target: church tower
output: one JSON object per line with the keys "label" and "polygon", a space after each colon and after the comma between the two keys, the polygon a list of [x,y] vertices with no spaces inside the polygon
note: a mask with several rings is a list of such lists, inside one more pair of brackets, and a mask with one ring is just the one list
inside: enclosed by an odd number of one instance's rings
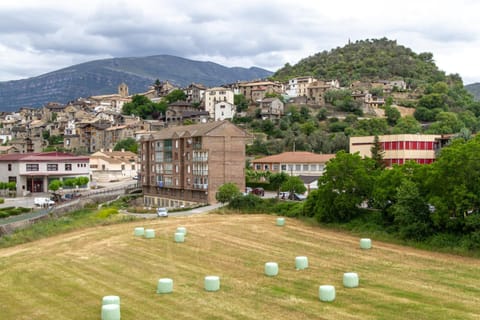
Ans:
{"label": "church tower", "polygon": [[128,86],[123,82],[118,86],[118,94],[123,98],[125,98],[129,96],[128,90]]}

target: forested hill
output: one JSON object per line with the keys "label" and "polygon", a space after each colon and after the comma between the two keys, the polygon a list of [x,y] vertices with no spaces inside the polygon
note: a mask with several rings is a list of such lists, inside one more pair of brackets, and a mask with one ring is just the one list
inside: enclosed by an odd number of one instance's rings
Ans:
{"label": "forested hill", "polygon": [[466,90],[470,92],[475,98],[475,100],[480,101],[480,83],[474,83],[465,86]]}
{"label": "forested hill", "polygon": [[324,51],[303,59],[293,66],[287,64],[275,73],[273,78],[283,80],[294,77],[310,75],[324,80],[338,79],[343,86],[354,80],[375,80],[402,79],[412,86],[434,83],[438,81],[445,81],[446,77],[444,72],[438,69],[431,53],[422,53],[418,54],[392,40],[383,39],[361,40],[328,51]]}

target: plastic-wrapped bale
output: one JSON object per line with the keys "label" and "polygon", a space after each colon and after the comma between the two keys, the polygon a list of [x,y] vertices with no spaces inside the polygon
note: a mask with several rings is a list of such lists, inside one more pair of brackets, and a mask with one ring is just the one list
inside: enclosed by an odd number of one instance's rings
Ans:
{"label": "plastic-wrapped bale", "polygon": [[185,236],[185,234],[181,232],[176,232],[174,235],[175,242],[180,243],[184,242]]}
{"label": "plastic-wrapped bale", "polygon": [[182,227],[177,227],[177,228],[176,232],[179,233],[184,233],[182,234],[187,235],[187,231],[186,227],[184,227],[180,226]]}
{"label": "plastic-wrapped bale", "polygon": [[322,301],[327,302],[331,302],[335,300],[335,287],[331,285],[320,285],[319,288],[319,299]]}
{"label": "plastic-wrapped bale", "polygon": [[308,268],[308,258],[305,256],[297,256],[295,259],[295,266],[297,270],[302,270]]}
{"label": "plastic-wrapped bale", "polygon": [[104,296],[102,300],[102,305],[115,304],[120,305],[120,297],[115,295],[111,295],[107,296]]}
{"label": "plastic-wrapped bale", "polygon": [[277,276],[279,271],[278,264],[275,262],[269,262],[265,263],[265,275],[270,276]]}
{"label": "plastic-wrapped bale", "polygon": [[349,273],[344,273],[343,278],[343,283],[344,287],[349,288],[355,288],[359,286],[359,281],[358,274],[353,272],[347,272]]}
{"label": "plastic-wrapped bale", "polygon": [[143,227],[136,227],[134,230],[134,235],[137,236],[144,236],[145,231]]}
{"label": "plastic-wrapped bale", "polygon": [[218,291],[220,288],[220,278],[217,276],[206,276],[204,280],[204,287],[206,291]]}
{"label": "plastic-wrapped bale", "polygon": [[145,232],[145,238],[154,238],[155,236],[155,230],[153,229],[146,229]]}
{"label": "plastic-wrapped bale", "polygon": [[101,314],[101,320],[119,320],[121,319],[120,312],[120,306],[116,304],[108,304],[106,305],[102,305]]}
{"label": "plastic-wrapped bale", "polygon": [[169,278],[162,278],[158,280],[157,289],[157,293],[161,294],[168,293],[172,293],[173,291],[173,280]]}
{"label": "plastic-wrapped bale", "polygon": [[280,217],[276,219],[276,225],[279,226],[284,226],[285,224],[285,218],[281,217]]}
{"label": "plastic-wrapped bale", "polygon": [[367,238],[364,238],[360,239],[360,248],[363,249],[371,249],[372,246],[371,239]]}

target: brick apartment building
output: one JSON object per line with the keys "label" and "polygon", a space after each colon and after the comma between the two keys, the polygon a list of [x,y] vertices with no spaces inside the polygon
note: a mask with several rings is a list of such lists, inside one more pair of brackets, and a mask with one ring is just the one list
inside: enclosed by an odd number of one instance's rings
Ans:
{"label": "brick apartment building", "polygon": [[[394,164],[403,164],[407,161],[411,160],[421,164],[429,164],[435,161],[437,151],[443,147],[450,139],[450,136],[426,134],[400,134],[396,135],[382,135],[378,136],[379,140],[384,151],[384,160],[388,167]],[[349,145],[350,154],[358,152],[363,157],[371,157],[371,149],[374,143],[374,136],[365,136],[361,137],[351,137]]]}
{"label": "brick apartment building", "polygon": [[227,121],[220,121],[186,126],[170,127],[141,138],[140,157],[140,176],[144,197],[144,203],[148,206],[169,207],[190,206],[198,204],[216,203],[215,195],[220,186],[229,182],[235,183],[243,191],[245,187],[245,143],[248,136],[246,132]]}

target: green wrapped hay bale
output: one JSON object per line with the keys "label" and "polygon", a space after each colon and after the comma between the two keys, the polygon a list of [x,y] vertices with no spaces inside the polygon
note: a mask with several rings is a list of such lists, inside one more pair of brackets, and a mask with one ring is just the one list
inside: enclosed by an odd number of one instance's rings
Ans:
{"label": "green wrapped hay bale", "polygon": [[319,288],[319,299],[322,301],[327,302],[331,302],[335,300],[335,287],[331,285],[320,285]]}
{"label": "green wrapped hay bale", "polygon": [[302,270],[308,268],[308,258],[305,256],[297,256],[295,259],[295,265],[297,270]]}
{"label": "green wrapped hay bale", "polygon": [[157,293],[161,294],[168,293],[172,293],[173,291],[173,280],[169,278],[162,278],[158,280],[157,289]]}
{"label": "green wrapped hay bale", "polygon": [[106,305],[102,305],[101,314],[101,320],[119,320],[121,319],[120,314],[120,306],[117,304],[108,304]]}
{"label": "green wrapped hay bale", "polygon": [[278,275],[279,267],[278,269],[278,264],[275,262],[269,262],[265,263],[265,275],[270,276],[274,276]]}
{"label": "green wrapped hay bale", "polygon": [[285,224],[285,218],[281,217],[280,217],[276,219],[276,225],[279,226],[284,226]]}
{"label": "green wrapped hay bale", "polygon": [[180,243],[184,242],[185,236],[185,234],[181,232],[176,232],[174,236],[175,242]]}
{"label": "green wrapped hay bale", "polygon": [[186,227],[184,227],[180,226],[182,227],[177,227],[177,228],[176,232],[179,233],[184,233],[182,234],[187,235],[187,231]]}
{"label": "green wrapped hay bale", "polygon": [[145,232],[145,231],[143,227],[136,227],[134,230],[134,235],[137,236],[144,236]]}
{"label": "green wrapped hay bale", "polygon": [[206,276],[204,280],[204,286],[206,291],[218,291],[220,288],[220,280],[218,276]]}
{"label": "green wrapped hay bale", "polygon": [[120,305],[120,300],[119,296],[114,295],[110,295],[108,296],[104,296],[102,300],[102,305],[115,304]]}
{"label": "green wrapped hay bale", "polygon": [[372,245],[371,243],[371,239],[367,238],[363,238],[361,239],[360,240],[360,248],[363,249],[371,249]]}
{"label": "green wrapped hay bale", "polygon": [[155,236],[155,230],[153,229],[146,229],[145,232],[145,238],[149,238],[148,239],[156,237]]}
{"label": "green wrapped hay bale", "polygon": [[344,273],[343,278],[343,283],[344,287],[349,288],[355,288],[359,286],[359,281],[358,274],[353,272],[347,272],[349,273]]}

